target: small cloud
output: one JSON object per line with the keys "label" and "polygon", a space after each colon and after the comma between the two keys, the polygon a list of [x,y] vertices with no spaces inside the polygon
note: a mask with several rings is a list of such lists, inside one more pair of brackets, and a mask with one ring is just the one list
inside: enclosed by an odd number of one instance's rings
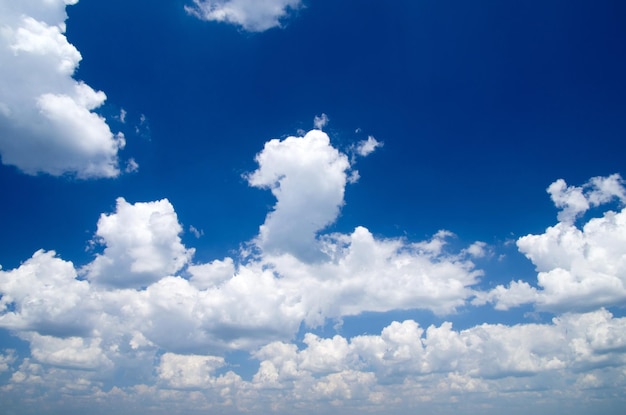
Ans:
{"label": "small cloud", "polygon": [[365,157],[372,153],[375,149],[383,146],[383,143],[378,141],[372,136],[368,136],[368,140],[363,140],[358,143],[356,147],[356,153],[360,156]]}
{"label": "small cloud", "polygon": [[574,222],[592,207],[596,207],[618,198],[621,204],[626,204],[626,191],[625,182],[619,174],[614,174],[606,177],[594,177],[581,186],[568,186],[564,179],[560,179],[552,183],[546,190],[557,208],[561,209],[558,215],[558,221],[570,224]]}
{"label": "small cloud", "polygon": [[347,180],[348,180],[348,183],[352,184],[356,183],[360,179],[360,175],[358,171],[359,170],[352,170]]}
{"label": "small cloud", "polygon": [[119,118],[119,120],[123,123],[127,122],[126,121],[126,119],[127,111],[122,108],[120,111]]}
{"label": "small cloud", "polygon": [[192,225],[190,225],[189,228],[189,232],[191,232],[195,237],[199,239],[200,237],[204,235],[204,231],[203,230],[199,230]]}
{"label": "small cloud", "polygon": [[125,170],[126,173],[132,173],[137,172],[139,168],[139,164],[133,159],[135,158],[132,158],[128,160],[127,163]]}
{"label": "small cloud", "polygon": [[316,116],[314,119],[314,128],[319,130],[323,130],[324,127],[328,124],[329,120],[328,116],[324,113],[323,112],[320,116]]}
{"label": "small cloud", "polygon": [[251,32],[262,32],[269,29],[277,27],[282,27],[281,21],[288,17],[291,11],[295,10],[301,7],[301,0],[266,0],[262,1],[238,0],[193,0],[194,6],[185,6],[185,10],[190,14],[197,17],[201,20],[223,22],[233,24],[241,27],[245,30]]}
{"label": "small cloud", "polygon": [[467,254],[475,258],[483,258],[489,255],[490,254],[488,246],[485,242],[479,241],[477,241],[470,245],[466,250]]}
{"label": "small cloud", "polygon": [[150,139],[150,125],[148,120],[145,114],[141,114],[139,119],[139,123],[135,126],[135,133],[140,136],[144,138]]}

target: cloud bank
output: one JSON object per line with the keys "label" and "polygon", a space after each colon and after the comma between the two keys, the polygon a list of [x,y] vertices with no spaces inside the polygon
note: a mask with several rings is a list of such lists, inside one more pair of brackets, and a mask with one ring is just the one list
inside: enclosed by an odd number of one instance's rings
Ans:
{"label": "cloud bank", "polygon": [[[624,304],[626,212],[605,211],[601,217],[591,218],[579,229],[571,221],[581,210],[580,193],[590,206],[623,200],[624,188],[620,176],[593,179],[580,188],[566,186],[561,179],[548,188],[557,207],[565,211],[576,205],[575,215],[568,214],[543,234],[523,236],[517,246],[538,268],[536,286],[522,280],[484,293],[476,288],[483,272],[471,261],[484,257],[489,247],[480,241],[454,252],[447,245],[452,233],[442,230],[427,240],[414,242],[399,238],[378,238],[361,225],[349,233],[322,233],[339,216],[350,166],[347,155],[333,147],[327,134],[314,129],[302,136],[269,141],[257,156],[258,169],[247,176],[250,185],[270,190],[278,201],[250,243],[254,251],[201,264],[192,262],[194,250],[183,245],[180,238],[183,229],[169,200],[132,203],[118,198],[115,212],[101,215],[94,241],[103,251],[81,268],[49,251],[37,251],[16,269],[0,270],[0,325],[30,345],[30,355],[17,357],[12,349],[0,353],[0,372],[9,374],[9,382],[0,389],[0,400],[10,408],[12,395],[63,408],[100,403],[102,410],[123,412],[139,401],[177,412],[200,410],[294,411],[304,413],[334,406],[347,412],[379,407],[396,410],[444,403],[462,395],[470,408],[481,408],[491,394],[506,392],[513,399],[534,395],[553,402],[576,401],[596,390],[610,390],[624,384],[626,319],[614,317],[605,307]],[[457,331],[449,321],[423,328],[415,320],[393,321],[376,334],[325,337],[314,334],[314,328],[361,313],[424,309],[443,316],[455,314],[460,308],[490,303],[500,310],[529,302],[539,309],[557,313],[549,324],[483,324]],[[226,357],[233,351],[245,352],[259,367],[245,378]],[[366,156],[378,147],[370,141],[358,144]],[[56,400],[57,392],[73,399]]]}
{"label": "cloud bank", "polygon": [[73,79],[73,75],[81,59],[80,53],[65,37],[66,5],[76,4],[78,0],[28,0],[24,1],[0,1],[0,8],[0,67],[0,155],[4,164],[13,165],[28,174],[47,173],[55,176],[73,174],[80,178],[116,177],[120,174],[118,153],[125,145],[125,139],[122,133],[113,133],[103,117],[93,112],[105,102],[107,96],[101,91],[97,91],[83,82]]}

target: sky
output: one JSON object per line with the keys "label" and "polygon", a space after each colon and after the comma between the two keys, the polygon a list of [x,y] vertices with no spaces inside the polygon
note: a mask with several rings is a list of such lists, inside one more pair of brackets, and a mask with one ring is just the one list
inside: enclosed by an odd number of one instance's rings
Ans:
{"label": "sky", "polygon": [[626,3],[621,1],[357,0],[0,0],[0,405],[4,414],[363,414],[527,414],[621,414],[626,403],[626,77]]}

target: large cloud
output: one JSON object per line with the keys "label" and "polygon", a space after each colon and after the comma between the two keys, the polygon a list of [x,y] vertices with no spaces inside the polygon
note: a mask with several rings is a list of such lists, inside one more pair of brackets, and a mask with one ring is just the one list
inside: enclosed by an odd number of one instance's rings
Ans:
{"label": "large cloud", "polygon": [[[453,234],[444,230],[424,241],[376,237],[362,225],[349,233],[323,233],[323,228],[337,218],[350,172],[349,157],[331,146],[327,134],[315,130],[307,135],[269,142],[257,158],[260,167],[248,177],[251,185],[272,189],[278,200],[252,243],[258,245],[252,256],[247,248],[237,256],[192,264],[193,249],[181,244],[182,229],[173,206],[166,200],[130,204],[120,197],[115,212],[100,216],[95,239],[105,247],[90,263],[80,268],[49,251],[39,251],[14,270],[0,270],[0,327],[10,330],[30,345],[30,355],[18,359],[13,351],[0,352],[0,368],[10,380],[0,390],[0,401],[8,405],[7,396],[27,396],[51,406],[55,393],[78,397],[64,402],[98,404],[105,413],[133,407],[139,402],[175,413],[188,413],[193,407],[200,411],[278,411],[304,405],[311,411],[325,411],[334,406],[357,412],[367,408],[416,408],[431,399],[437,406],[460,394],[472,408],[479,410],[490,395],[505,392],[511,397],[577,401],[597,390],[609,390],[625,383],[626,319],[616,318],[601,306],[621,303],[619,289],[611,295],[597,278],[623,275],[624,212],[608,212],[577,229],[573,223],[561,222],[541,235],[522,237],[517,245],[550,278],[540,279],[540,290],[522,282],[487,293],[477,293],[474,287],[482,274],[472,261],[491,248],[478,241],[455,252],[448,246]],[[312,334],[312,328],[365,312],[384,312],[401,309],[421,309],[444,315],[453,313],[478,294],[480,301],[495,301],[498,307],[532,301],[548,309],[592,310],[562,314],[546,324],[482,324],[457,331],[449,321],[423,328],[415,321],[392,322],[378,334],[354,336]],[[591,200],[619,199],[621,188],[602,184],[620,183],[617,176],[582,193]],[[233,349],[258,362],[258,368],[244,377],[228,355]],[[294,235],[267,233],[262,229],[278,230],[285,222],[298,230]],[[556,268],[570,272],[574,277],[550,281]],[[316,219],[316,226],[297,224],[301,218]],[[587,277],[593,281],[591,295],[585,291]],[[316,193],[301,188],[309,182]],[[298,234],[306,241],[298,246]]]}
{"label": "large cloud", "polygon": [[626,208],[616,212],[609,210],[600,217],[591,218],[580,228],[576,226],[575,220],[592,207],[616,200],[623,205],[626,200],[626,192],[623,181],[618,174],[605,177],[595,177],[581,187],[568,186],[563,179],[555,182],[547,189],[556,205],[562,209],[559,214],[559,223],[546,229],[545,233],[520,237],[517,242],[519,250],[535,264],[537,272],[537,288],[524,281],[513,281],[508,287],[498,286],[490,292],[479,296],[477,302],[491,301],[495,303],[497,308],[504,309],[526,303],[534,303],[539,310],[564,311],[581,311],[626,304]]}
{"label": "large cloud", "polygon": [[115,177],[120,173],[118,165],[118,151],[125,146],[124,136],[120,133],[114,135],[103,118],[92,111],[102,105],[107,97],[103,92],[94,90],[83,82],[74,80],[72,76],[81,58],[80,52],[65,38],[65,5],[75,4],[78,0],[30,0],[22,1],[0,0],[0,59],[3,63],[0,68],[0,153],[3,163],[12,165],[29,174],[46,173],[57,176],[70,172],[80,178]]}
{"label": "large cloud", "polygon": [[248,31],[255,32],[260,32],[275,27],[281,27],[281,20],[288,16],[290,10],[293,10],[301,6],[302,0],[193,0],[194,6],[187,6],[186,10],[191,13],[204,20],[224,22],[235,24]]}
{"label": "large cloud", "polygon": [[[472,295],[472,286],[481,274],[464,252],[446,252],[446,241],[452,234],[442,231],[427,241],[413,243],[400,239],[376,239],[365,227],[357,227],[353,233],[318,235],[318,231],[336,219],[342,204],[349,166],[347,156],[331,146],[327,134],[315,129],[304,136],[270,141],[257,158],[260,168],[248,177],[252,185],[270,187],[279,200],[254,241],[262,251],[258,256],[215,260],[209,263],[189,265],[194,251],[182,244],[180,237],[182,230],[173,207],[167,200],[131,204],[119,197],[115,213],[101,215],[98,223],[95,242],[105,247],[91,262],[78,270],[70,263],[54,256],[54,252],[39,251],[17,269],[1,272],[0,285],[3,309],[0,324],[12,330],[64,337],[94,335],[104,343],[122,341],[128,344],[144,344],[176,352],[197,352],[201,350],[252,349],[270,341],[291,339],[303,322],[309,326],[323,325],[326,320],[373,311],[383,312],[396,309],[427,309],[439,313],[452,313]],[[55,280],[52,290],[48,285],[52,276]]]}

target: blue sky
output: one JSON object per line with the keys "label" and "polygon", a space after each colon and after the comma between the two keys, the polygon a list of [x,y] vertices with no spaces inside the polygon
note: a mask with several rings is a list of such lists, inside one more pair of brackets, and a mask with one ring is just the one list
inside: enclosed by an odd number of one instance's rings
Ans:
{"label": "blue sky", "polygon": [[200,0],[146,1],[0,0],[0,187],[4,195],[0,213],[0,404],[9,414],[60,413],[340,413],[526,413],[621,413],[626,395],[626,184],[623,179],[626,121],[625,8],[622,2],[527,1],[523,2],[462,1]]}

